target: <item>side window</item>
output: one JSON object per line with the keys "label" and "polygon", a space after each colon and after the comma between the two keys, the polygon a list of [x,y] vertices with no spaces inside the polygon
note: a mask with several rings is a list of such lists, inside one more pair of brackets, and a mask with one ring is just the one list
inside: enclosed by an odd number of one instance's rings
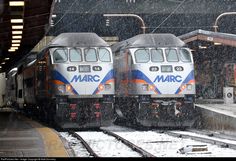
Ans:
{"label": "side window", "polygon": [[84,53],[85,61],[90,62],[96,62],[97,61],[96,50],[93,48],[86,48],[88,49],[84,49]]}
{"label": "side window", "polygon": [[33,78],[28,78],[24,80],[24,84],[25,84],[27,88],[29,88],[33,87]]}
{"label": "side window", "polygon": [[58,49],[54,51],[53,55],[54,63],[62,63],[67,61],[67,50],[65,49]]}
{"label": "side window", "polygon": [[103,62],[111,62],[110,52],[105,48],[99,48],[98,50],[99,60]]}
{"label": "side window", "polygon": [[179,56],[180,54],[180,59],[184,62],[191,62],[191,57],[190,52],[186,49],[180,49]]}
{"label": "side window", "polygon": [[162,50],[160,49],[151,49],[151,56],[152,62],[163,62],[164,61],[163,54]]}
{"label": "side window", "polygon": [[168,62],[178,62],[179,60],[178,61],[177,50],[175,49],[167,49],[165,50],[166,56],[166,58]]}
{"label": "side window", "polygon": [[70,61],[73,62],[81,62],[82,60],[82,54],[81,49],[70,49]]}
{"label": "side window", "polygon": [[136,63],[145,63],[150,61],[149,50],[145,49],[139,49],[135,51],[134,56],[135,54],[135,59]]}
{"label": "side window", "polygon": [[19,90],[18,91],[18,98],[23,98],[23,90],[21,89]]}

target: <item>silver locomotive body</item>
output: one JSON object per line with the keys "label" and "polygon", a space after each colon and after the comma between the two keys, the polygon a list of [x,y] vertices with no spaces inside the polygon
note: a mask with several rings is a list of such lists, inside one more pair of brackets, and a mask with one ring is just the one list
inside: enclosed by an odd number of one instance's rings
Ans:
{"label": "silver locomotive body", "polygon": [[28,65],[23,67],[22,72],[18,74],[23,76],[24,87],[23,92],[23,103],[19,106],[24,106],[33,113],[34,116],[38,116],[43,120],[45,120],[50,123],[54,123],[63,128],[80,128],[97,127],[109,125],[113,122],[114,110],[113,106],[114,98],[114,85],[113,62],[111,49],[108,44],[94,33],[63,33],[58,36],[44,49],[37,55],[37,59]]}
{"label": "silver locomotive body", "polygon": [[172,34],[142,34],[116,44],[112,48],[115,55],[114,57],[116,85],[116,109],[121,117],[123,117],[135,123],[139,123],[145,126],[162,126],[167,127],[188,126],[192,126],[196,119],[194,106],[195,90],[194,67],[193,60],[191,52],[188,48],[184,47],[184,43]]}

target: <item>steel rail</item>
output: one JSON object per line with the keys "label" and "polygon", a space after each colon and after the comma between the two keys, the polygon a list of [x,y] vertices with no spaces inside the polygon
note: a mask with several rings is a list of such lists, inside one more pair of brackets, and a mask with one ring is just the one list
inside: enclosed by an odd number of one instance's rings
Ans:
{"label": "steel rail", "polygon": [[107,130],[101,129],[102,132],[106,134],[114,137],[118,140],[122,142],[124,144],[131,148],[133,150],[137,152],[143,156],[144,157],[157,157],[153,155],[152,154],[139,147],[129,141],[118,135],[112,132]]}
{"label": "steel rail", "polygon": [[[217,139],[211,138],[207,138],[199,136],[195,136],[188,134],[179,133],[171,131],[166,131],[163,133],[165,133],[171,136],[182,138],[190,138],[190,139],[198,141],[212,144],[227,148],[235,149],[236,151],[236,144],[225,142],[222,140],[223,141],[216,140],[221,138],[215,138]],[[195,132],[194,134],[196,134]]]}
{"label": "steel rail", "polygon": [[79,135],[75,132],[71,132],[73,131],[69,132],[71,135],[80,141],[81,141],[81,142],[86,149],[91,155],[95,157],[99,157],[92,149],[86,141]]}

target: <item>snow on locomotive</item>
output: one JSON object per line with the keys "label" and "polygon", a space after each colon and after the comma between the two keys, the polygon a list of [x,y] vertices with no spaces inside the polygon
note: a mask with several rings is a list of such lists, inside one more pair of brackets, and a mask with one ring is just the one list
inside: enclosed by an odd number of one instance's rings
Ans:
{"label": "snow on locomotive", "polygon": [[62,33],[52,40],[53,41],[39,53],[37,55],[37,59],[27,65],[18,68],[18,78],[22,78],[17,82],[22,89],[17,89],[18,96],[18,101],[17,102],[20,107],[31,111],[32,115],[37,115],[48,122],[56,123],[60,128],[78,128],[97,127],[110,125],[113,121],[114,117],[114,109],[113,105],[114,99],[114,86],[113,61],[111,49],[107,43],[104,40],[94,33]]}
{"label": "snow on locomotive", "polygon": [[192,55],[189,48],[185,47],[185,43],[173,34],[141,34],[113,45],[112,46],[112,50],[114,54],[114,63],[116,91],[116,99],[115,108],[119,117],[124,118],[130,122],[135,124],[152,127],[189,127],[193,125],[197,118],[197,113],[194,107],[195,93],[194,64]]}

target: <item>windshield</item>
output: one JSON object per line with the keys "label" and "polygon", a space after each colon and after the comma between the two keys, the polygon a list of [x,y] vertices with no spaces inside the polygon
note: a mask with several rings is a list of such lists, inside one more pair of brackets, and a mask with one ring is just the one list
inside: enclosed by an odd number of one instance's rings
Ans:
{"label": "windshield", "polygon": [[149,50],[147,49],[139,49],[137,50],[136,50],[134,54],[135,54],[135,57],[136,63],[145,63],[150,61],[150,59]]}
{"label": "windshield", "polygon": [[152,62],[163,62],[164,60],[163,53],[161,49],[151,49],[151,56]]}
{"label": "windshield", "polygon": [[53,55],[53,59],[55,63],[62,63],[67,61],[67,49],[58,49],[54,51]]}
{"label": "windshield", "polygon": [[187,49],[180,49],[179,56],[180,54],[180,59],[184,62],[191,62],[191,58],[190,53]]}
{"label": "windshield", "polygon": [[165,52],[167,61],[170,62],[178,62],[177,50],[175,49],[166,49]]}
{"label": "windshield", "polygon": [[90,62],[96,62],[97,61],[96,50],[93,48],[88,48],[84,50],[84,53],[85,61]]}
{"label": "windshield", "polygon": [[98,51],[99,60],[103,62],[111,62],[110,52],[105,48],[99,48]]}
{"label": "windshield", "polygon": [[70,49],[70,61],[73,62],[81,62],[82,60],[82,54],[81,49]]}

